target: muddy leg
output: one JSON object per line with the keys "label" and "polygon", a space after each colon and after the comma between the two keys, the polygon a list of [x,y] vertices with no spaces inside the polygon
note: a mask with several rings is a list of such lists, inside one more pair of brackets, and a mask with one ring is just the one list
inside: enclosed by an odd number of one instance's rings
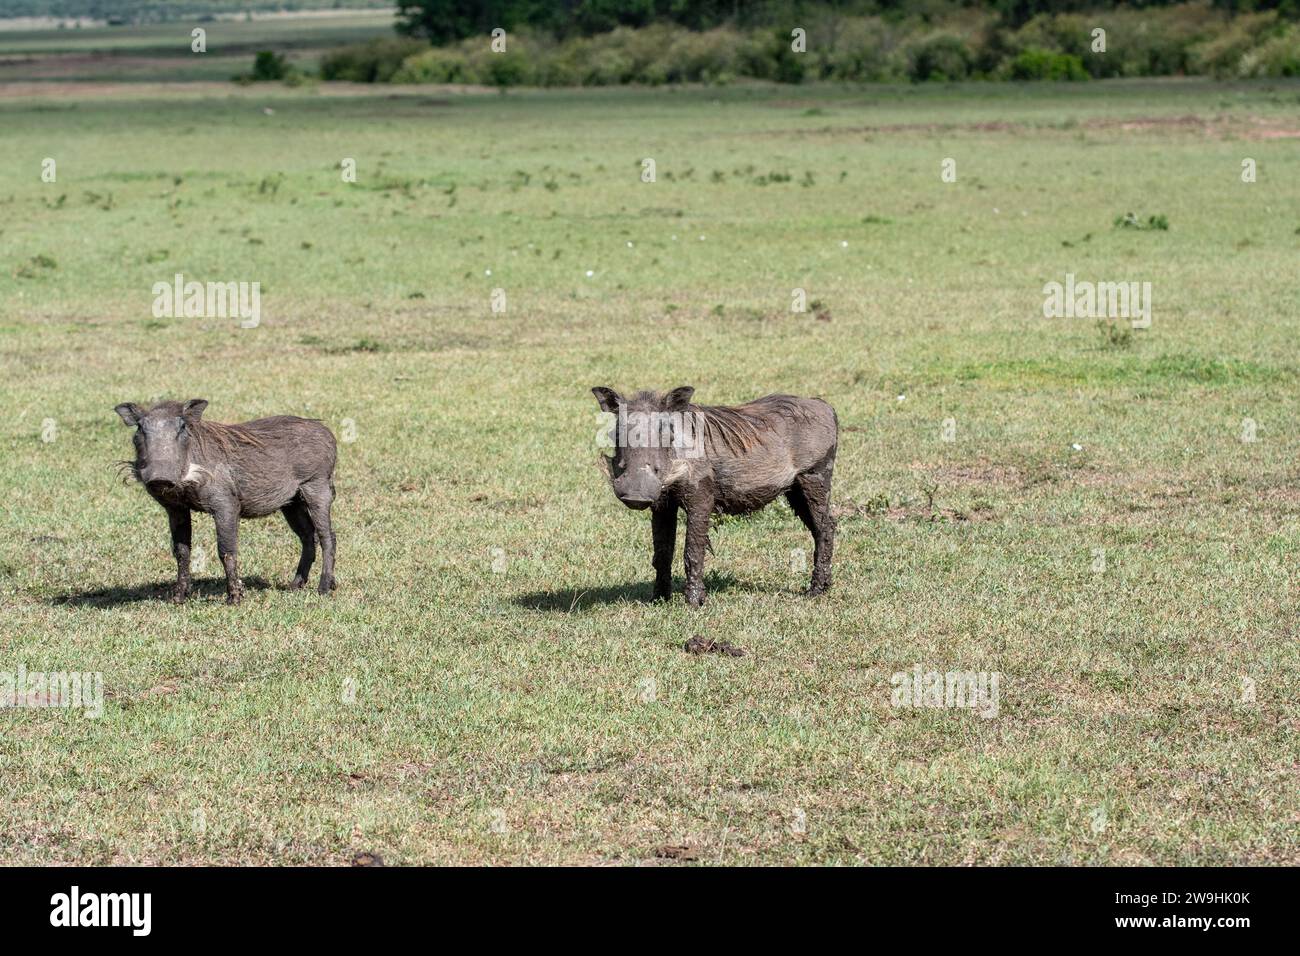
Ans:
{"label": "muddy leg", "polygon": [[833,553],[836,522],[830,511],[830,494],[832,458],[797,478],[795,484],[787,494],[787,499],[813,536],[815,549],[812,576],[807,596],[815,596],[824,592],[831,585],[831,564]]}
{"label": "muddy leg", "polygon": [[316,555],[315,529],[305,504],[300,498],[296,498],[281,509],[288,523],[300,540],[302,548],[300,560],[290,587],[295,590],[300,589],[305,585]]}
{"label": "muddy leg", "polygon": [[712,486],[702,483],[686,501],[687,523],[684,556],[686,583],[685,595],[687,604],[693,607],[700,607],[705,602],[705,591],[703,583],[704,556],[709,547],[709,524],[714,502]]}
{"label": "muddy leg", "polygon": [[653,565],[656,573],[654,593],[655,600],[668,600],[671,596],[671,580],[677,528],[677,504],[674,502],[654,508],[652,515],[653,541],[654,545]]}
{"label": "muddy leg", "polygon": [[328,594],[335,587],[334,570],[336,548],[330,513],[334,496],[333,484],[331,480],[313,482],[302,486],[300,494],[304,501],[311,521],[316,531],[322,557],[321,575],[318,591],[322,594]]}
{"label": "muddy leg", "polygon": [[237,549],[239,514],[237,508],[227,507],[214,513],[217,535],[218,552],[225,571],[227,588],[226,604],[237,605],[242,601],[244,590],[238,574],[237,559]]}
{"label": "muddy leg", "polygon": [[184,603],[191,590],[191,550],[192,536],[191,515],[187,508],[170,507],[167,509],[172,543],[172,549],[177,565],[177,578],[171,599],[173,603]]}

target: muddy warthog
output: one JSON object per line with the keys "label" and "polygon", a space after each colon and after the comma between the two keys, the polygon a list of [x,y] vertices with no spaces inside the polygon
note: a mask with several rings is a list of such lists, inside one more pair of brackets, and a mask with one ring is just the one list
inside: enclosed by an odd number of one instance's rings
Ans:
{"label": "muddy warthog", "polygon": [[834,410],[823,400],[773,394],[736,407],[692,405],[693,387],[681,387],[666,393],[642,391],[627,399],[606,386],[592,389],[602,410],[615,417],[606,436],[615,452],[605,462],[615,495],[630,509],[651,508],[656,599],[670,597],[678,508],[686,510],[685,574],[687,604],[697,607],[704,602],[703,567],[711,513],[742,514],[757,511],[783,494],[813,536],[815,551],[808,596],[820,594],[830,586],[835,521],[830,508],[831,479],[837,447],[838,422]]}
{"label": "muddy warthog", "polygon": [[172,600],[183,603],[190,591],[191,511],[207,512],[214,517],[219,554],[225,571],[228,604],[238,604],[244,595],[237,568],[237,540],[239,519],[263,517],[279,509],[301,541],[302,552],[291,587],[303,587],[315,558],[317,539],[323,555],[319,591],[324,595],[334,588],[335,537],[330,523],[336,450],[335,437],[321,422],[292,416],[276,416],[234,425],[201,420],[208,401],[195,399],[185,402],[163,401],[146,410],[127,402],[114,409],[126,424],[135,427],[136,461],[123,463],[168,514],[178,574]]}

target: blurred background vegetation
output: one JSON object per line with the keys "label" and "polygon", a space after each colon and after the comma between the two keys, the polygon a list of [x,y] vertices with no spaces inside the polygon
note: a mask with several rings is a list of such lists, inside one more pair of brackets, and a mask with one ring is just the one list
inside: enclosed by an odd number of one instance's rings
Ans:
{"label": "blurred background vegetation", "polygon": [[[1300,27],[1297,0],[1228,0],[1187,3],[1082,3],[1075,0],[1001,0],[988,4],[933,0],[847,0],[739,3],[734,0],[574,0],[566,5],[529,0],[471,3],[462,0],[424,0],[399,5],[399,28],[412,42],[379,42],[340,51],[322,62],[324,78],[375,81],[557,86],[702,82],[723,83],[744,77],[795,83],[810,80],[860,81],[1053,80],[1195,74],[1236,77],[1300,75]],[[511,33],[505,53],[492,51],[483,38],[498,26]],[[806,32],[806,53],[792,50],[794,27]],[[1104,51],[1096,49],[1098,28],[1106,31]]]}
{"label": "blurred background vegetation", "polygon": [[[294,38],[287,30],[267,31],[264,53],[315,47],[309,63],[285,62],[283,70],[240,72],[239,79],[316,77],[337,81],[528,86],[600,86],[626,84],[727,83],[739,80],[865,82],[999,80],[1083,81],[1094,78],[1193,75],[1236,78],[1300,76],[1300,0],[1208,0],[1122,3],[1088,0],[806,0],[402,0],[347,0],[252,4],[205,0],[0,0],[0,17],[43,17],[60,33],[115,24],[119,29],[184,20],[203,22],[301,12],[332,10],[372,11],[378,16],[364,33]],[[505,51],[491,49],[489,38],[494,29],[506,30]],[[795,51],[795,29],[804,31],[805,50]]]}

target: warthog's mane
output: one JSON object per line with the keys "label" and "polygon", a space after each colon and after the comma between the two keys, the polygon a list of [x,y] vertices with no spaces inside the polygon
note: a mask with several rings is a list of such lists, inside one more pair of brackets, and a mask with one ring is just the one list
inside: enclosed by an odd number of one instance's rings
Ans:
{"label": "warthog's mane", "polygon": [[265,443],[257,434],[242,425],[200,421],[191,425],[191,431],[200,454],[207,457],[214,447],[225,455],[234,454],[239,444],[261,448]]}
{"label": "warthog's mane", "polygon": [[746,454],[762,442],[764,433],[771,431],[777,418],[789,416],[805,419],[809,416],[806,409],[795,397],[784,395],[771,395],[737,406],[718,406],[690,405],[689,411],[697,414],[704,425],[706,443],[715,446],[724,446],[733,454]]}
{"label": "warthog's mane", "polygon": [[[682,415],[696,415],[696,427],[702,427],[706,446],[712,448],[725,448],[733,455],[748,453],[763,442],[764,434],[771,432],[777,419],[792,417],[805,421],[813,421],[807,406],[794,396],[776,393],[738,406],[714,406],[691,404],[681,411]],[[623,401],[628,412],[656,412],[660,414],[673,414],[668,408],[669,392],[642,391]],[[599,466],[609,474],[608,461],[601,461]]]}
{"label": "warthog's mane", "polygon": [[[195,449],[202,457],[209,457],[215,452],[225,456],[234,453],[240,444],[261,448],[265,443],[257,434],[243,425],[200,420],[188,422]],[[183,417],[184,407],[180,402],[166,401],[154,406],[149,412],[150,414],[161,409],[171,416]]]}

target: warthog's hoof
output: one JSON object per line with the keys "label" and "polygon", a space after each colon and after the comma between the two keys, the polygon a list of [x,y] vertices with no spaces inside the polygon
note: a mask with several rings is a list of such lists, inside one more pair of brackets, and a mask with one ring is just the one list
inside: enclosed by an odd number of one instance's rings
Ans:
{"label": "warthog's hoof", "polygon": [[813,584],[802,592],[802,597],[811,598],[817,597],[825,593],[829,589],[829,584]]}
{"label": "warthog's hoof", "polygon": [[243,596],[243,587],[238,587],[240,588],[228,590],[226,597],[226,605],[238,605],[241,603]]}
{"label": "warthog's hoof", "polygon": [[295,576],[289,586],[289,590],[300,590],[306,585],[306,580],[301,577]]}
{"label": "warthog's hoof", "polygon": [[321,581],[317,590],[320,595],[327,595],[331,594],[333,590],[337,588],[337,582],[333,579],[326,581]]}
{"label": "warthog's hoof", "polygon": [[703,606],[706,600],[706,596],[703,588],[696,590],[688,589],[685,594],[685,599],[688,606],[696,608]]}

